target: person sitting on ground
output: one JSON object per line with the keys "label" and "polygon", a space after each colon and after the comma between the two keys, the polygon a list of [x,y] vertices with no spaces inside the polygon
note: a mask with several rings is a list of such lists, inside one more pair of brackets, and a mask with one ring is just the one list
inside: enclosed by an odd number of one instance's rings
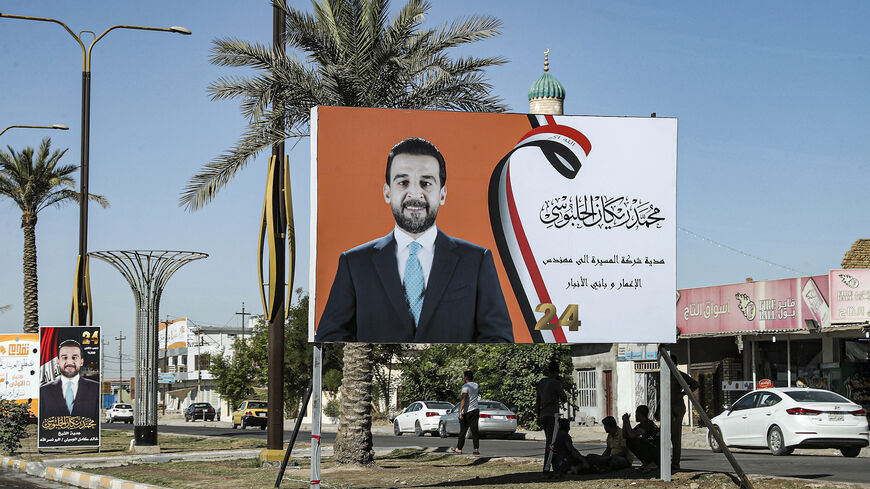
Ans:
{"label": "person sitting on ground", "polygon": [[584,456],[574,447],[572,439],[569,432],[571,422],[567,419],[560,419],[558,422],[558,428],[553,444],[553,464],[555,475],[560,476],[567,474],[579,474],[591,472],[591,466]]}
{"label": "person sitting on ground", "polygon": [[606,441],[607,448],[601,455],[591,454],[586,457],[596,468],[599,473],[604,473],[630,467],[633,460],[633,453],[627,448],[626,440],[614,417],[608,416],[602,420],[602,424],[608,435]]}
{"label": "person sitting on ground", "polygon": [[622,415],[623,427],[622,431],[627,443],[629,449],[642,463],[640,470],[645,472],[660,464],[660,433],[659,428],[649,417],[649,408],[645,405],[640,405],[636,407],[635,418],[638,423],[633,429],[630,424],[630,415],[626,413]]}

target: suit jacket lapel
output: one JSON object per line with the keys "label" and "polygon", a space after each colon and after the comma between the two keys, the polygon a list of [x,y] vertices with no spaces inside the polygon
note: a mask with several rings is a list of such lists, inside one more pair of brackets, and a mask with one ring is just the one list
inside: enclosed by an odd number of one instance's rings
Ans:
{"label": "suit jacket lapel", "polygon": [[435,242],[435,251],[432,265],[426,287],[420,321],[417,330],[418,336],[424,331],[434,313],[458,263],[459,258],[453,251],[456,245],[446,234],[439,230]]}
{"label": "suit jacket lapel", "polygon": [[405,297],[404,289],[400,281],[396,256],[396,241],[391,233],[379,240],[375,245],[376,252],[373,257],[373,264],[388,298],[397,315],[401,319],[403,328],[407,331],[413,331],[414,326]]}

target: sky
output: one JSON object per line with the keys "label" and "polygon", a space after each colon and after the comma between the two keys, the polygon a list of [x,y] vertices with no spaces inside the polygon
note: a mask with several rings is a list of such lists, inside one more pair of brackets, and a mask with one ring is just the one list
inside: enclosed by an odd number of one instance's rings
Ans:
{"label": "sky", "polygon": [[[713,2],[436,0],[424,24],[431,27],[470,14],[494,15],[504,22],[501,36],[454,50],[454,55],[503,56],[511,62],[487,71],[494,90],[516,114],[528,112],[528,88],[543,72],[543,50],[550,48],[550,73],[566,87],[565,114],[675,117],[679,119],[677,285],[683,288],[821,274],[840,267],[842,257],[856,239],[870,237],[870,214],[862,206],[870,163],[870,65],[868,61],[870,6],[867,2],[753,1]],[[234,144],[246,124],[236,101],[210,101],[206,87],[220,77],[245,76],[249,70],[213,66],[208,59],[213,40],[228,37],[270,44],[272,13],[269,0],[40,1],[3,0],[1,13],[57,18],[74,30],[100,32],[115,24],[188,27],[192,36],[115,29],[95,45],[92,56],[90,190],[109,199],[111,208],[89,207],[89,250],[148,249],[201,251],[210,257],[184,266],[170,279],[162,297],[160,318],[188,317],[202,324],[240,324],[243,301],[247,312],[261,313],[256,263],[257,241],[268,153],[253,160],[204,209],[191,213],[177,206],[179,196],[191,175]],[[0,136],[0,147],[20,150],[50,136],[53,149],[69,149],[61,162],[80,163],[82,50],[59,25],[0,18],[0,128],[15,124],[66,124],[70,131],[13,129]],[[37,227],[40,322],[44,325],[67,324],[78,244],[78,211],[74,204],[41,212]],[[0,333],[22,330],[22,235],[19,210],[9,199],[0,199],[0,304],[13,306],[0,314]],[[118,334],[135,338],[135,306],[132,292],[120,274],[106,263],[94,260],[91,265],[94,324],[103,325],[108,351],[116,351]],[[308,288],[309,139],[288,145],[298,243],[296,287]],[[297,0],[294,5],[310,10],[310,2]],[[133,356],[129,339],[123,356]]]}

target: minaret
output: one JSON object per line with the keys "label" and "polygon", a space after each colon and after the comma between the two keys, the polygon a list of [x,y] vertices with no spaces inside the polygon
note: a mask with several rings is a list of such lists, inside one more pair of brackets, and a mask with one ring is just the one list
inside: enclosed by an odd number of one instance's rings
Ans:
{"label": "minaret", "polygon": [[545,52],[544,72],[532,85],[528,93],[529,103],[529,113],[534,114],[563,115],[563,104],[565,96],[565,91],[562,85],[552,76],[548,73],[549,69],[549,64],[548,59],[549,47]]}

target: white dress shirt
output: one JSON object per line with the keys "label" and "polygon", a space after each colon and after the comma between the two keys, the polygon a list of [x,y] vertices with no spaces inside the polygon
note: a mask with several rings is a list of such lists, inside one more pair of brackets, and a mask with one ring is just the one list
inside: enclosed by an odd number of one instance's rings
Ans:
{"label": "white dress shirt", "polygon": [[72,386],[73,397],[75,398],[77,394],[78,385],[80,377],[81,376],[77,375],[73,378],[62,377],[62,396],[64,396],[65,398],[67,387],[70,383]]}
{"label": "white dress shirt", "polygon": [[404,231],[397,226],[394,231],[394,237],[396,241],[396,252],[398,268],[401,283],[404,284],[404,275],[407,261],[409,257],[410,253],[408,246],[414,240],[422,246],[417,253],[418,259],[422,268],[424,279],[424,284],[428,286],[428,280],[434,258],[434,253],[435,241],[438,232],[437,227],[433,225],[419,237],[415,240]]}

